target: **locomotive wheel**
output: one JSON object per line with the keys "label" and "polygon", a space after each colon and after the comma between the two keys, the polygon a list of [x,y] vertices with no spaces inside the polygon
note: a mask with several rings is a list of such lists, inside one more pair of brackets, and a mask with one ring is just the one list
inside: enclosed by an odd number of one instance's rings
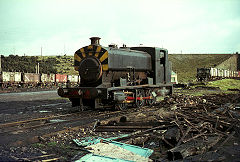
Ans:
{"label": "locomotive wheel", "polygon": [[116,103],[115,105],[115,109],[118,110],[123,110],[127,109],[127,104],[125,103]]}
{"label": "locomotive wheel", "polygon": [[146,104],[150,106],[152,106],[153,105],[155,101],[155,97],[153,97],[152,92],[151,90],[147,90],[146,95],[146,96],[150,96],[153,98],[151,99],[146,100]]}
{"label": "locomotive wheel", "polygon": [[136,95],[137,98],[140,97],[140,99],[141,100],[136,100],[136,103],[135,103],[138,108],[140,108],[144,106],[145,104],[145,103],[144,99],[141,99],[143,96],[144,98],[144,91],[142,90],[137,90]]}

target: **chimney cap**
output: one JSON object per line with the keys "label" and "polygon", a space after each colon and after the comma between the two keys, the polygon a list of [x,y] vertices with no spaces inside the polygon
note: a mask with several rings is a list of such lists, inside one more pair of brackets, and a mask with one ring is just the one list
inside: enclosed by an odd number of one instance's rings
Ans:
{"label": "chimney cap", "polygon": [[91,45],[100,45],[100,39],[102,38],[98,37],[92,37],[90,39],[91,41]]}

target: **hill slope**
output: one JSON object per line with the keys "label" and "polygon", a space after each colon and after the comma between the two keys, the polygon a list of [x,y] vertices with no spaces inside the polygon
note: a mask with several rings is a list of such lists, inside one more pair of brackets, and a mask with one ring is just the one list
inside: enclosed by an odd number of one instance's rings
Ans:
{"label": "hill slope", "polygon": [[200,67],[214,67],[219,64],[226,60],[232,56],[231,54],[169,54],[169,59],[172,63],[172,70],[177,73],[179,82],[186,82],[190,81],[195,80],[197,68]]}

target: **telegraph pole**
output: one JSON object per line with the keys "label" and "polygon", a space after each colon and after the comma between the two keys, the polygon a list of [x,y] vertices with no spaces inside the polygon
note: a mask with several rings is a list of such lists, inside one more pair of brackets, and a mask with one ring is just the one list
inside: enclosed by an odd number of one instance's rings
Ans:
{"label": "telegraph pole", "polygon": [[41,73],[40,72],[40,67],[38,62],[37,69],[37,74]]}
{"label": "telegraph pole", "polygon": [[66,54],[65,43],[64,45],[64,56]]}
{"label": "telegraph pole", "polygon": [[41,48],[41,57],[42,55],[42,46]]}

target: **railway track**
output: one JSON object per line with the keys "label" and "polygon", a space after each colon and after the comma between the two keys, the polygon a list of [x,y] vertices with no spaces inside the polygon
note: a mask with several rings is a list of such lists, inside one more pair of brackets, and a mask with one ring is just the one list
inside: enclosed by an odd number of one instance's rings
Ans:
{"label": "railway track", "polygon": [[[15,134],[24,133],[24,131],[37,129],[39,128],[52,126],[57,125],[66,124],[70,124],[75,122],[84,121],[93,121],[97,119],[104,118],[112,117],[118,115],[122,115],[135,112],[138,111],[144,111],[145,106],[144,108],[140,109],[138,108],[134,108],[128,109],[124,111],[87,111],[75,113],[70,113],[68,114],[51,116],[38,118],[29,119],[25,120],[10,122],[0,124],[0,135],[3,134]],[[151,111],[153,110],[148,110]]]}
{"label": "railway track", "polygon": [[[29,145],[52,137],[56,135],[57,136],[63,134],[67,134],[72,131],[77,132],[82,128],[89,127],[91,128],[97,121],[110,120],[114,120],[118,117],[124,116],[128,114],[135,114],[147,112],[156,110],[156,107],[150,108],[145,107],[141,108],[132,108],[122,111],[110,111],[106,110],[94,111],[87,111],[75,113],[61,115],[57,115],[49,117],[44,117],[25,120],[0,124],[0,138],[2,141],[2,145],[6,144],[11,146],[18,147]],[[64,158],[59,155],[61,154],[49,155],[53,152],[50,151],[49,154],[34,154],[29,156],[25,156],[17,155],[11,158],[17,161],[23,160],[28,161],[37,161],[35,160],[44,161],[48,161],[61,160]],[[52,120],[58,120],[58,122],[49,122]]]}
{"label": "railway track", "polygon": [[13,122],[3,123],[5,124],[0,124],[0,134],[12,132],[20,130],[29,129],[40,127],[45,125],[55,124],[53,123],[47,123],[48,121],[52,119],[66,117],[71,115],[73,114],[66,114],[64,115],[60,115],[48,117],[38,118],[26,120]]}
{"label": "railway track", "polygon": [[[46,134],[42,136],[44,137],[48,137],[53,135],[60,134],[66,132],[68,132],[70,130],[74,131],[75,130],[79,130],[80,127],[89,127],[93,126],[92,130],[96,126],[97,122],[100,122],[105,120],[109,121],[114,120],[117,118],[115,117],[120,117],[131,114],[132,116],[137,115],[140,113],[145,113],[157,111],[158,107],[152,107],[144,106],[146,107],[138,108],[133,108],[122,111],[115,111],[113,112],[100,114],[96,116],[94,116],[94,121],[92,118],[92,122],[88,122],[88,123],[83,125],[70,128],[71,129],[67,128],[63,129],[63,130],[52,133]],[[100,118],[104,116],[106,118]]]}
{"label": "railway track", "polygon": [[119,111],[109,112],[108,113],[102,112],[98,114],[97,113],[96,111],[90,111],[92,112],[73,113],[69,114],[59,115],[47,117],[37,118],[19,121],[14,122],[10,122],[2,124],[0,124],[0,135],[3,134],[10,133],[15,134],[23,132],[27,130],[31,130],[42,127],[46,127],[55,125],[59,124],[68,123],[72,123],[78,121],[84,120],[88,120],[92,115],[94,118],[98,118],[102,116],[106,116],[115,114],[119,113]]}
{"label": "railway track", "polygon": [[13,161],[39,161],[44,162],[59,161],[64,161],[64,160],[63,158],[58,156],[54,154],[48,154],[46,155],[35,156],[28,158],[22,158],[12,157],[14,156],[10,157],[15,160]]}
{"label": "railway track", "polygon": [[33,92],[42,91],[57,90],[57,89],[56,85],[55,87],[45,87],[41,88],[41,87],[36,88],[38,87],[28,88],[16,88],[18,87],[12,88],[1,88],[0,86],[0,93],[9,93],[24,92]]}

